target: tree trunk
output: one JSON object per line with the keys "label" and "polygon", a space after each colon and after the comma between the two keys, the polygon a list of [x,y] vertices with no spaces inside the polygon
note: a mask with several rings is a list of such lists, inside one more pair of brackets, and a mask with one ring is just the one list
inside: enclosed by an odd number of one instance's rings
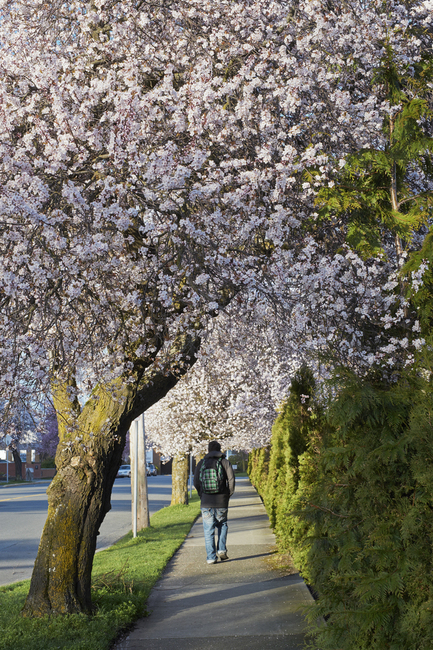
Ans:
{"label": "tree trunk", "polygon": [[20,454],[16,446],[11,446],[11,451],[13,456],[15,468],[15,479],[17,480],[21,480],[22,478],[22,462]]}
{"label": "tree trunk", "polygon": [[127,432],[133,420],[164,396],[195,361],[200,340],[183,337],[174,348],[179,364],[174,365],[171,373],[149,369],[141,373],[135,384],[119,380],[109,387],[97,388],[81,412],[77,399],[71,401],[70,392],[73,382],[54,385],[53,395],[59,423],[59,444],[56,455],[57,472],[48,491],[48,516],[43,532],[32,576],[30,588],[23,611],[24,616],[42,616],[48,614],[88,613],[92,612],[91,591],[91,572],[99,528],[110,507],[111,490],[121,461]]}
{"label": "tree trunk", "polygon": [[183,455],[178,455],[173,458],[172,467],[172,496],[171,505],[183,504],[188,505],[188,486],[189,464],[189,454],[181,454]]}
{"label": "tree trunk", "polygon": [[98,532],[105,515],[110,509],[110,498],[112,486],[121,460],[124,442],[131,418],[127,416],[133,405],[134,391],[132,387],[126,386],[112,392],[98,392],[99,399],[92,399],[78,417],[74,418],[73,405],[68,406],[67,390],[58,389],[54,397],[55,405],[59,415],[59,433],[60,441],[56,456],[57,473],[48,490],[48,515],[43,532],[29,590],[23,614],[35,616],[81,612],[88,613],[92,612],[91,595],[91,572]]}

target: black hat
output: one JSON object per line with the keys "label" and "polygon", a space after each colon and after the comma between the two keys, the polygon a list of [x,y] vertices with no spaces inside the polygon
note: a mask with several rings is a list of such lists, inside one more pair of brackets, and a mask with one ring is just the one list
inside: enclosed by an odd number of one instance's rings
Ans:
{"label": "black hat", "polygon": [[219,442],[215,441],[211,441],[208,445],[208,452],[217,451],[221,451],[221,446]]}

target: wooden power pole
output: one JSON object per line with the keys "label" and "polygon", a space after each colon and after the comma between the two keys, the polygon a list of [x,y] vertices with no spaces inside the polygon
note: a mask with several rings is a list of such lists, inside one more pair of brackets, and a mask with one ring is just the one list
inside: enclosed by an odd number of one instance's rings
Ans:
{"label": "wooden power pole", "polygon": [[139,530],[150,526],[149,515],[147,481],[146,456],[145,449],[145,436],[144,413],[132,423],[130,439],[131,477],[132,526],[133,534],[135,538]]}

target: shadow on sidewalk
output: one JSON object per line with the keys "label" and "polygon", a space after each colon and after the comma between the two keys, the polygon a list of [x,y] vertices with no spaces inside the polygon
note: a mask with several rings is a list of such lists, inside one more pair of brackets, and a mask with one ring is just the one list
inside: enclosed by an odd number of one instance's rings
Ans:
{"label": "shadow on sidewalk", "polygon": [[246,556],[231,558],[229,556],[229,559],[224,561],[225,566],[226,565],[233,562],[262,557],[268,557],[273,554],[271,553],[260,553],[262,554],[258,554]]}

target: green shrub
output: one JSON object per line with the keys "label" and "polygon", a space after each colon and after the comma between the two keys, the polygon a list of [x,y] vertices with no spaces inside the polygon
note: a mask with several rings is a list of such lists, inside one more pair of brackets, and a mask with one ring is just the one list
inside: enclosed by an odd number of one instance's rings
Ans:
{"label": "green shrub", "polygon": [[48,457],[50,458],[44,458],[41,462],[40,464],[41,468],[54,468],[56,467],[54,458]]}
{"label": "green shrub", "polygon": [[[323,650],[425,650],[433,647],[433,390],[426,370],[427,360],[423,358],[424,370],[410,373],[392,385],[359,378],[340,372],[325,418],[320,408],[313,404],[304,416],[299,393],[292,392],[274,426],[266,478],[255,482],[262,494],[275,530],[280,550],[290,550],[297,567],[319,596],[310,613],[315,638],[311,647]],[[257,473],[262,452],[255,452],[255,458],[250,464],[251,474]],[[314,626],[325,615],[328,624]]]}
{"label": "green shrub", "polygon": [[289,395],[273,427],[270,450],[255,450],[250,460],[249,471],[250,479],[262,497],[277,538],[278,547],[281,552],[289,551],[292,555],[296,565],[302,570],[304,577],[308,578],[308,566],[304,560],[308,549],[308,533],[310,525],[302,516],[302,502],[315,479],[317,468],[317,445],[321,438],[321,429],[323,425],[322,410],[316,401],[314,377],[308,367],[304,366],[294,375]]}
{"label": "green shrub", "polygon": [[251,451],[249,455],[248,472],[249,477],[252,483],[262,497],[267,482],[269,458],[269,448],[259,448]]}
{"label": "green shrub", "polygon": [[318,477],[304,506],[303,517],[314,530],[308,556],[309,576],[320,596],[312,616],[325,615],[329,617],[327,626],[318,630],[320,648],[346,650],[425,649],[433,647],[432,552],[433,530],[433,393],[429,384],[414,374],[392,386],[385,387],[346,376],[340,386],[338,398],[330,407],[329,418],[334,428],[321,453]]}

